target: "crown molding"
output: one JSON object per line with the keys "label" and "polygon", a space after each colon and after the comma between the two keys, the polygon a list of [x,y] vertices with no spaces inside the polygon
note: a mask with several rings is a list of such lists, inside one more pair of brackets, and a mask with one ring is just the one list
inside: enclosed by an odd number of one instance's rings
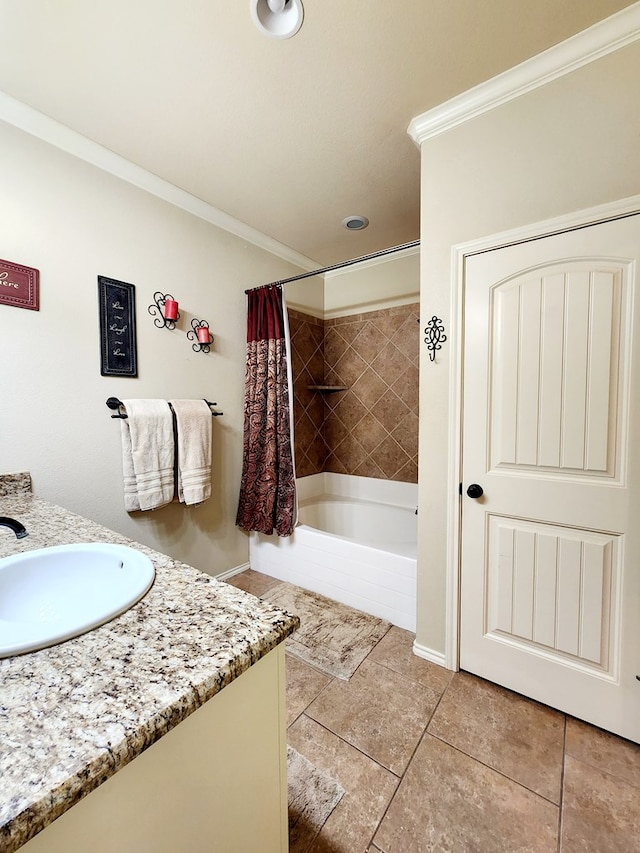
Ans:
{"label": "crown molding", "polygon": [[306,271],[316,269],[320,264],[287,246],[229,215],[199,198],[152,173],[0,90],[0,120],[48,143],[189,213],[217,227]]}
{"label": "crown molding", "polygon": [[287,299],[287,307],[289,310],[293,310],[301,314],[312,317],[319,320],[325,320],[324,310],[308,306],[301,303],[297,303],[288,298]]}
{"label": "crown molding", "polygon": [[331,270],[324,273],[325,280],[364,269],[365,269],[413,255],[419,255],[420,251],[420,245],[392,252],[391,251],[382,256],[370,258],[357,263],[350,264],[349,266]]}
{"label": "crown molding", "polygon": [[476,117],[553,81],[624,47],[640,38],[640,1],[520,64],[414,118],[409,125],[407,132],[419,148],[427,140],[444,133]]}

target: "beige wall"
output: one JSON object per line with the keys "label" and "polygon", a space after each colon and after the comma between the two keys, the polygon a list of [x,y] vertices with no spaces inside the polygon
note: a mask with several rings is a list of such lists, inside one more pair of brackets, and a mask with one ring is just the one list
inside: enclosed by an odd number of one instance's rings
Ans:
{"label": "beige wall", "polygon": [[[234,524],[241,466],[245,317],[244,288],[301,271],[287,262],[7,125],[0,124],[0,257],[40,269],[40,312],[0,305],[0,361],[2,421],[0,472],[31,470],[35,493],[117,530],[160,551],[215,574],[248,561],[248,539]],[[217,401],[225,416],[214,420],[213,498],[196,508],[172,505],[153,512],[128,515],[123,508],[119,421],[112,420],[104,402],[109,397],[206,398]],[[98,274],[136,284],[139,378],[100,377],[97,288]],[[192,352],[183,324],[173,332],[155,328],[147,310],[155,290],[173,293],[186,313],[208,320],[216,340],[209,355]]]}
{"label": "beige wall", "polygon": [[290,282],[284,289],[287,306],[291,309],[319,318],[324,318],[324,277],[320,275],[306,278],[296,282]]}
{"label": "beige wall", "polygon": [[[640,44],[635,44],[422,144],[422,198],[421,317],[436,315],[443,318],[447,332],[451,331],[451,249],[452,245],[640,193],[640,112],[638,108],[638,77],[640,66]],[[417,643],[436,651],[444,652],[447,524],[447,461],[453,426],[448,419],[450,354],[456,342],[449,337],[435,363],[430,362],[424,345],[421,352],[420,411],[418,616]]]}
{"label": "beige wall", "polygon": [[394,306],[416,302],[419,298],[420,282],[420,250],[416,248],[403,250],[371,261],[366,261],[318,276],[290,283],[286,287],[286,298],[289,308],[319,318],[327,319],[383,309]]}
{"label": "beige wall", "polygon": [[325,319],[384,309],[393,306],[415,302],[418,298],[420,285],[420,257],[419,248],[401,251],[370,262],[364,262],[326,274],[324,290],[324,315]]}

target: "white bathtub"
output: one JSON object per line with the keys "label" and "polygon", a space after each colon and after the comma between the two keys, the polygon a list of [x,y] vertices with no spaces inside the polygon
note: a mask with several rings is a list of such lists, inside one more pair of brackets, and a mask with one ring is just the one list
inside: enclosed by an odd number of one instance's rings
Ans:
{"label": "white bathtub", "polygon": [[252,533],[250,543],[250,568],[324,595],[389,621],[415,633],[417,519],[416,515],[417,485],[336,474],[326,473],[298,479],[298,492],[300,507],[299,524],[291,537],[283,538]]}

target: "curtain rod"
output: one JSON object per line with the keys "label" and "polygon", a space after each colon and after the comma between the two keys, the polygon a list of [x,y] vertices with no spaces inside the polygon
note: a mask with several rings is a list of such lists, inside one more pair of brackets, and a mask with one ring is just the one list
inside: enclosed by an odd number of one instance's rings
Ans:
{"label": "curtain rod", "polygon": [[271,282],[245,290],[245,294],[262,288],[289,283],[329,272],[356,264],[365,261],[370,260],[403,250],[416,247],[420,245],[420,240],[415,240],[353,259],[287,278]]}

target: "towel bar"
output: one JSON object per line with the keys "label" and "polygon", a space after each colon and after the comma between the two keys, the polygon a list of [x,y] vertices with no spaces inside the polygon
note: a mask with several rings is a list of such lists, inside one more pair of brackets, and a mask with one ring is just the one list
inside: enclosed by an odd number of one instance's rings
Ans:
{"label": "towel bar", "polygon": [[[106,400],[107,407],[116,411],[122,407],[123,407],[123,403],[117,398],[111,397]],[[111,415],[111,418],[120,419],[125,419],[129,416],[127,414],[118,412],[119,413]],[[222,412],[211,411],[212,416],[214,417],[223,416]],[[216,406],[217,402],[211,402],[205,399],[204,401],[209,406]],[[168,403],[171,409],[170,403]]]}

